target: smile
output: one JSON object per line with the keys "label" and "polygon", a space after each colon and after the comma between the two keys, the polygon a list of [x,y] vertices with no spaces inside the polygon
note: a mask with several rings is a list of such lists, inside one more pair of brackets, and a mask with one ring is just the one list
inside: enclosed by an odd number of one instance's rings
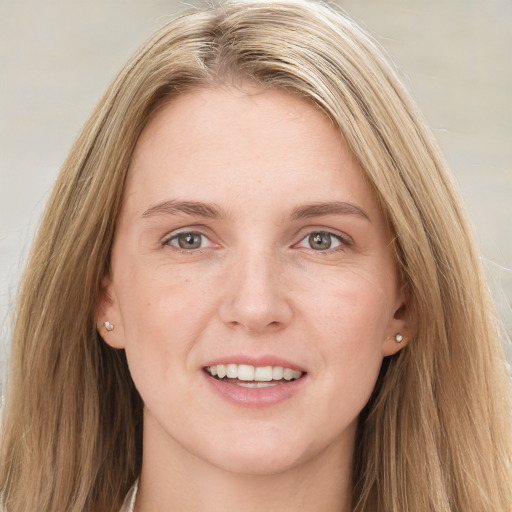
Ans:
{"label": "smile", "polygon": [[244,364],[219,364],[205,367],[205,371],[210,375],[218,380],[243,387],[252,388],[260,388],[276,386],[292,381],[300,379],[304,374],[303,372],[280,366],[255,366]]}

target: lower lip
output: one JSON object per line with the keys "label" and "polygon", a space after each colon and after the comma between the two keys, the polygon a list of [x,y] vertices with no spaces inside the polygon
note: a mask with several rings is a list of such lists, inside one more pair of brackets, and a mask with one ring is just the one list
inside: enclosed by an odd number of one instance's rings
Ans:
{"label": "lower lip", "polygon": [[213,391],[229,402],[241,407],[268,407],[290,398],[297,394],[304,385],[307,378],[306,374],[297,380],[262,388],[249,388],[230,383],[211,377],[208,373],[204,372],[204,376]]}

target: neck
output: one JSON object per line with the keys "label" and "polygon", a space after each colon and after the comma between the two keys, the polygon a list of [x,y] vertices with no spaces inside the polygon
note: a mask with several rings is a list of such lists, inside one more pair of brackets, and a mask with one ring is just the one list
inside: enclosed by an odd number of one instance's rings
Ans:
{"label": "neck", "polygon": [[328,512],[348,512],[351,508],[351,474],[353,442],[340,441],[338,446],[330,445],[328,449],[312,458],[294,465],[280,472],[271,474],[241,474],[217,467],[191,453],[172,441],[172,457],[167,450],[153,449],[151,439],[145,439],[144,454],[135,509],[138,512],[166,512],[186,510],[217,512],[229,510],[243,510],[247,512],[279,511],[284,512],[302,510]]}

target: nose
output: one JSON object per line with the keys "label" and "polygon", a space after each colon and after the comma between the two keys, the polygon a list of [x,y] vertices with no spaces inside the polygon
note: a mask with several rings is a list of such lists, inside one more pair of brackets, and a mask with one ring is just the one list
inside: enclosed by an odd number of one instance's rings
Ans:
{"label": "nose", "polygon": [[242,327],[253,333],[259,333],[278,330],[288,325],[293,315],[292,307],[284,283],[281,265],[278,257],[272,255],[270,250],[259,254],[253,253],[249,256],[240,256],[227,272],[229,273],[224,285],[223,299],[219,309],[220,318],[224,323],[234,327]]}

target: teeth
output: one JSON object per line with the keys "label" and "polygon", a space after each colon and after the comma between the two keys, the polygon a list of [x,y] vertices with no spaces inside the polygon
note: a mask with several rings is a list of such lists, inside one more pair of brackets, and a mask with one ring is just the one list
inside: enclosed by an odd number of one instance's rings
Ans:
{"label": "teeth", "polygon": [[234,364],[230,364],[226,365],[226,376],[229,378],[237,378],[238,374],[238,365]]}
{"label": "teeth", "polygon": [[279,380],[283,379],[284,374],[284,370],[283,367],[273,367],[272,372],[272,376],[273,380]]}
{"label": "teeth", "polygon": [[285,368],[283,371],[283,376],[285,380],[291,380],[293,377],[293,370],[289,369],[290,368]]}
{"label": "teeth", "polygon": [[268,382],[272,381],[272,368],[271,366],[267,366],[265,367],[255,367],[254,376],[254,380],[257,381]]}
{"label": "teeth", "polygon": [[280,385],[280,383],[262,382],[241,382],[237,384],[241,387],[254,388],[261,388],[272,387],[278,385]]}
{"label": "teeth", "polygon": [[246,387],[266,387],[273,384],[258,385],[258,383],[268,383],[272,381],[286,380],[289,381],[298,379],[302,376],[302,372],[278,366],[273,366],[256,367],[244,364],[239,365],[230,363],[226,365],[220,364],[207,367],[205,368],[212,376],[216,376],[220,379],[226,377],[243,381],[251,382],[256,382],[256,385],[250,385],[240,384]]}
{"label": "teeth", "polygon": [[224,365],[217,365],[217,376],[220,378],[224,378],[226,375],[226,366]]}
{"label": "teeth", "polygon": [[239,380],[248,381],[254,381],[255,369],[253,366],[249,365],[244,365],[240,364],[242,365],[238,365],[238,368],[237,377]]}

